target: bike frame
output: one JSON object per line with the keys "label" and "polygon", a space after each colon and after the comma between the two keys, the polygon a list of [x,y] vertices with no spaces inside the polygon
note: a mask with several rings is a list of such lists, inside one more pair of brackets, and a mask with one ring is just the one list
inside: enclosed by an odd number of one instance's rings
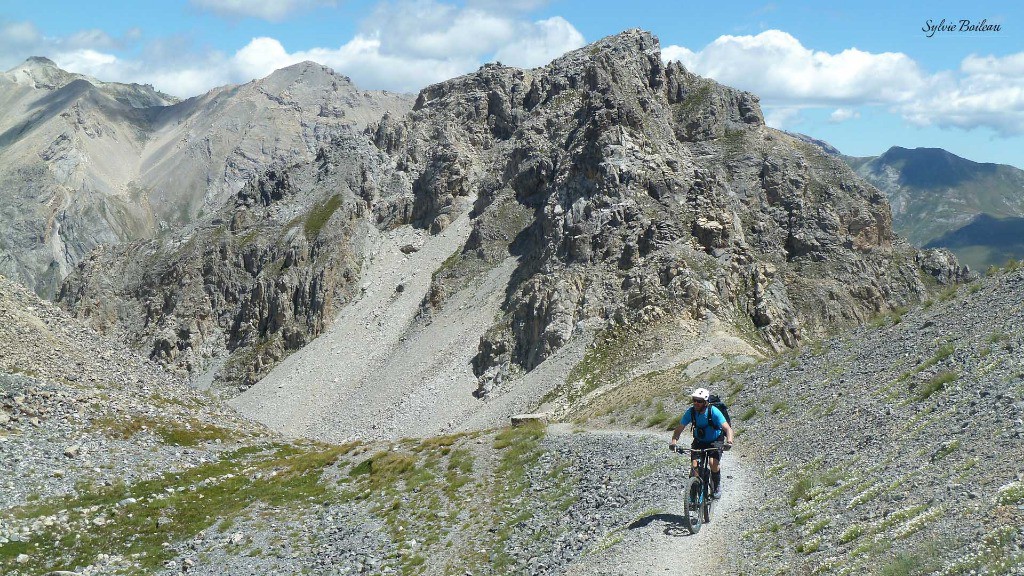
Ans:
{"label": "bike frame", "polygon": [[[710,522],[712,501],[711,496],[711,487],[710,452],[721,450],[720,448],[695,449],[676,446],[676,451],[682,455],[686,455],[691,462],[689,478],[694,479],[699,483],[699,493],[696,501],[691,500],[690,487],[691,481],[687,481],[687,489],[684,495],[686,507],[696,514],[696,518],[687,517],[688,527],[693,535],[699,531],[701,523]],[[696,468],[692,467],[692,462],[695,458],[698,464]]]}
{"label": "bike frame", "polygon": [[[717,448],[697,449],[689,448],[682,450],[689,453],[691,462],[690,477],[698,477],[701,481],[703,502],[709,502],[711,477],[710,460],[710,452],[721,450]],[[696,468],[692,467],[692,462],[696,453],[698,464]]]}

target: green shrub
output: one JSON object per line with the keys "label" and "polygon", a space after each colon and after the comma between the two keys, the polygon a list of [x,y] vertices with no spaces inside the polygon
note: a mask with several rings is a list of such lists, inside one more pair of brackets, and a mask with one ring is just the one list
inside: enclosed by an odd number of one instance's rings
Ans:
{"label": "green shrub", "polygon": [[797,547],[797,552],[805,554],[810,554],[817,551],[820,547],[821,543],[821,538],[817,538],[807,542],[800,543]]}
{"label": "green shrub", "polygon": [[1009,335],[1002,331],[998,331],[993,333],[987,338],[987,342],[991,344],[996,344],[1009,339]]}
{"label": "green shrub", "polygon": [[811,473],[800,477],[793,485],[790,492],[790,497],[789,501],[791,506],[796,505],[800,500],[804,499],[809,500],[811,491],[818,484],[816,479]]}
{"label": "green shrub", "polygon": [[931,395],[944,389],[945,385],[958,379],[960,376],[957,372],[945,371],[935,375],[922,385],[917,394],[917,400],[924,400],[930,397]]}
{"label": "green shrub", "polygon": [[932,455],[931,460],[933,462],[938,462],[958,449],[960,445],[959,439],[943,445]]}
{"label": "green shrub", "polygon": [[1000,491],[997,498],[997,502],[1002,505],[1018,505],[1024,503],[1024,482],[1017,482],[1006,487]]}
{"label": "green shrub", "polygon": [[862,536],[865,532],[864,526],[859,524],[855,524],[848,527],[840,536],[838,541],[842,544],[846,544]]}
{"label": "green shrub", "polygon": [[915,555],[909,554],[901,554],[881,568],[880,576],[910,576],[914,574],[919,574],[918,567],[922,564],[922,560]]}
{"label": "green shrub", "polygon": [[954,298],[957,294],[957,285],[953,285],[946,288],[940,293],[938,297],[939,301],[944,302],[948,301]]}
{"label": "green shrub", "polygon": [[955,352],[955,348],[950,342],[939,347],[933,357],[934,364],[943,360],[944,360],[950,356]]}

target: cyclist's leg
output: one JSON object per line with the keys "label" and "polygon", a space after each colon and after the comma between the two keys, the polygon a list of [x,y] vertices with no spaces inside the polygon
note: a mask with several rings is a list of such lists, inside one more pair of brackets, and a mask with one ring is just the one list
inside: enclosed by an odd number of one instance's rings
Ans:
{"label": "cyclist's leg", "polygon": [[712,488],[713,492],[717,494],[720,493],[722,485],[721,480],[721,467],[720,463],[721,459],[721,451],[715,451],[711,453],[710,463]]}
{"label": "cyclist's leg", "polygon": [[[697,476],[697,472],[699,465],[699,453],[691,451],[691,467],[690,476],[692,477]],[[699,444],[695,439],[691,444],[691,450],[700,448]]]}

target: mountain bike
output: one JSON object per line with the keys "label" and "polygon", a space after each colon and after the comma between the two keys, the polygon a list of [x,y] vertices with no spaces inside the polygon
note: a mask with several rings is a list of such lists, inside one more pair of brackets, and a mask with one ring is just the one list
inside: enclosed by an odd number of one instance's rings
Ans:
{"label": "mountain bike", "polygon": [[687,480],[684,490],[684,515],[687,520],[687,527],[692,534],[696,534],[704,523],[710,523],[712,516],[713,495],[709,454],[714,451],[727,450],[732,446],[723,444],[722,446],[704,449],[692,449],[677,445],[675,449],[679,454],[687,456],[691,461],[693,453],[697,456],[698,464],[697,469],[690,467],[690,476]]}

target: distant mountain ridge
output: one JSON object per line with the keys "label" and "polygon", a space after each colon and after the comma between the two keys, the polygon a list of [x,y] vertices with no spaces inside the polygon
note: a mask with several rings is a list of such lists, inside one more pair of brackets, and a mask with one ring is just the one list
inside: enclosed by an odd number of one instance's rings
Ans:
{"label": "distant mountain ridge", "polygon": [[976,269],[983,269],[991,265],[1002,265],[1010,258],[1024,258],[1024,225],[1020,222],[1024,214],[1024,171],[1009,165],[973,162],[939,148],[911,148],[893,147],[878,157],[842,157],[860,175],[885,193],[892,207],[894,224],[897,231],[919,246],[950,248],[965,263]]}
{"label": "distant mountain ridge", "polygon": [[60,69],[48,58],[34,57],[0,76],[0,169],[0,273],[23,282],[42,296],[53,297],[61,280],[94,247],[149,237],[191,222],[201,212],[213,212],[248,181],[267,168],[309,160],[340,131],[359,130],[388,112],[401,113],[411,108],[412,98],[406,95],[358,90],[348,78],[313,62],[299,63],[243,85],[222,87],[184,101],[156,91],[152,86],[104,82]]}
{"label": "distant mountain ridge", "polygon": [[112,98],[126,105],[136,108],[171,105],[181,102],[179,98],[157,91],[152,85],[146,84],[105,82],[86,75],[69,72],[59,68],[55,62],[46,57],[34,56],[28,58],[25,62],[3,73],[3,77],[17,84],[43,90],[57,90],[76,80],[83,80],[96,87]]}

